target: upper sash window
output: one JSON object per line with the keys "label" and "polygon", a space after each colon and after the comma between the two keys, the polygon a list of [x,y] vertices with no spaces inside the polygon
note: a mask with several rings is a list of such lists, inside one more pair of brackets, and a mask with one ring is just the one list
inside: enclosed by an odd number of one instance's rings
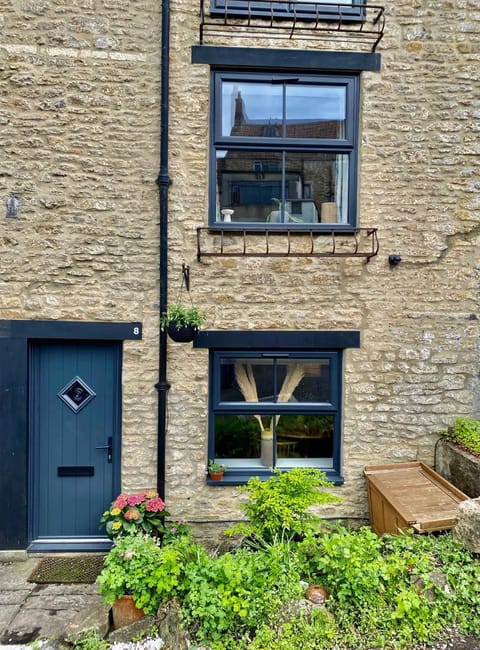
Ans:
{"label": "upper sash window", "polygon": [[254,73],[243,74],[213,71],[213,115],[210,193],[210,225],[238,224],[254,228],[305,227],[322,228],[322,224],[353,227],[356,223],[358,110],[358,75],[321,75]]}

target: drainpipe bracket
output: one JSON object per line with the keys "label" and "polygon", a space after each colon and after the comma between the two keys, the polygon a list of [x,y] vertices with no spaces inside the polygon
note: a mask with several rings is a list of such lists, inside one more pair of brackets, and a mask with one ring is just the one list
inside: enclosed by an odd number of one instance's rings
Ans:
{"label": "drainpipe bracket", "polygon": [[156,182],[159,187],[169,187],[173,182],[171,178],[168,174],[160,173],[157,178]]}
{"label": "drainpipe bracket", "polygon": [[170,389],[171,385],[167,382],[166,381],[164,382],[159,382],[154,385],[156,386],[154,386],[157,391],[158,392],[162,392],[160,391],[166,392]]}

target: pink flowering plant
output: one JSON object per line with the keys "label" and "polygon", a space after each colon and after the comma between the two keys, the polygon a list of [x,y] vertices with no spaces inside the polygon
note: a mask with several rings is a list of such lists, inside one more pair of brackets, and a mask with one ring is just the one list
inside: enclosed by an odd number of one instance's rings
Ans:
{"label": "pink flowering plant", "polygon": [[131,494],[120,493],[112,503],[109,509],[103,513],[100,522],[101,529],[104,525],[107,535],[112,539],[125,535],[140,533],[155,535],[165,531],[164,522],[165,517],[169,515],[164,502],[156,491],[147,491]]}

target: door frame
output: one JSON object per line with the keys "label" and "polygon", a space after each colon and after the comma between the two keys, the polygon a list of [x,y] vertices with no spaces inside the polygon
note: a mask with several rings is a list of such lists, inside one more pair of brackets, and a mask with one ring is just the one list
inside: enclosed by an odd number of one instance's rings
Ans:
{"label": "door frame", "polygon": [[95,536],[76,536],[68,539],[54,536],[38,537],[38,528],[39,524],[35,491],[36,485],[37,471],[41,471],[38,456],[40,452],[39,430],[35,430],[34,419],[34,409],[37,405],[31,397],[36,384],[40,379],[40,368],[38,356],[35,360],[35,351],[38,350],[37,344],[43,344],[62,345],[103,342],[112,345],[115,367],[115,401],[113,405],[113,416],[112,491],[112,501],[120,491],[121,485],[121,455],[122,373],[122,347],[118,341],[98,341],[98,339],[90,339],[86,341],[80,341],[76,339],[49,340],[41,339],[30,339],[29,344],[29,483],[28,533],[29,545],[27,550],[35,552],[70,551],[104,551],[110,548],[111,542],[105,534],[100,532]]}
{"label": "door frame", "polygon": [[[7,364],[0,388],[0,412],[2,416],[2,453],[0,457],[0,489],[8,498],[9,519],[0,524],[0,550],[25,550],[29,544],[28,513],[30,506],[28,487],[30,482],[28,469],[29,427],[28,417],[29,411],[27,395],[29,379],[28,364],[28,348],[30,340],[49,339],[80,340],[106,340],[117,341],[142,339],[142,322],[97,322],[0,320],[0,337],[4,349],[9,351],[6,356]],[[12,476],[15,477],[15,489],[12,489]],[[68,550],[76,550],[70,546]]]}

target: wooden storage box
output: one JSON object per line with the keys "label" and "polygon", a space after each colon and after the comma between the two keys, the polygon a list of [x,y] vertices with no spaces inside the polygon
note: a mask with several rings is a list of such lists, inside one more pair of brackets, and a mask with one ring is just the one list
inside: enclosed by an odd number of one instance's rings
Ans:
{"label": "wooden storage box", "polygon": [[456,521],[458,503],[467,499],[466,495],[433,470],[421,462],[411,462],[386,465],[367,466],[364,471],[367,482],[371,527],[379,535],[385,533],[396,534],[413,529],[418,532],[427,532],[451,529]]}

